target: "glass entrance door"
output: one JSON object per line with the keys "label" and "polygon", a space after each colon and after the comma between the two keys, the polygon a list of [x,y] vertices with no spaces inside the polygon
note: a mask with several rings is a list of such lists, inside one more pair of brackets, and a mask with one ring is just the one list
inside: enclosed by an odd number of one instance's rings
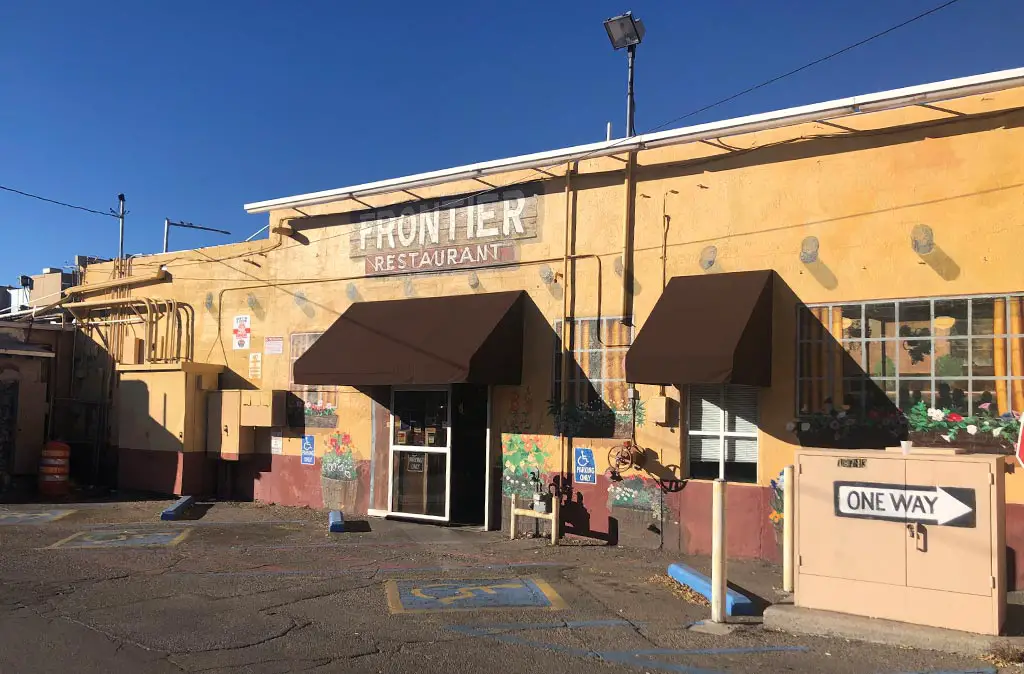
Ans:
{"label": "glass entrance door", "polygon": [[451,429],[451,390],[447,387],[426,389],[395,389],[392,393],[392,409],[390,448],[391,462],[389,500],[389,513],[405,517],[433,520],[447,521],[450,515]]}

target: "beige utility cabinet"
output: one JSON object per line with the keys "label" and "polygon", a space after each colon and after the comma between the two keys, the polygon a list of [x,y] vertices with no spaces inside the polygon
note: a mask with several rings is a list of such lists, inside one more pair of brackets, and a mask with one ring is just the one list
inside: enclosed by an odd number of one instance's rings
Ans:
{"label": "beige utility cabinet", "polygon": [[208,398],[207,452],[225,460],[237,460],[242,456],[253,453],[255,444],[254,439],[255,431],[253,427],[242,425],[242,391],[236,390],[212,391]]}
{"label": "beige utility cabinet", "polygon": [[117,413],[118,421],[118,446],[124,449],[200,452],[206,450],[206,397],[209,391],[216,389],[223,366],[188,362],[176,364],[121,364],[117,366],[119,376]]}
{"label": "beige utility cabinet", "polygon": [[1006,612],[1004,456],[989,455],[901,453],[899,449],[883,451],[839,451],[802,449],[795,454],[796,555],[795,602],[798,607],[827,610],[993,635],[1000,633]]}

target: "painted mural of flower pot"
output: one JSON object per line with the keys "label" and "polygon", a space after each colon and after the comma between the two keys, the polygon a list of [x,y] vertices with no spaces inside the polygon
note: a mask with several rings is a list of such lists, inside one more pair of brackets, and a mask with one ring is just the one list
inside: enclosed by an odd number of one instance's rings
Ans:
{"label": "painted mural of flower pot", "polygon": [[350,513],[356,511],[358,500],[359,476],[352,448],[352,441],[349,433],[333,433],[327,439],[325,452],[321,462],[321,476],[322,496],[325,508]]}
{"label": "painted mural of flower pot", "polygon": [[338,480],[321,476],[321,480],[324,508],[331,510],[339,510],[346,513],[351,513],[356,510],[358,499],[358,480]]}

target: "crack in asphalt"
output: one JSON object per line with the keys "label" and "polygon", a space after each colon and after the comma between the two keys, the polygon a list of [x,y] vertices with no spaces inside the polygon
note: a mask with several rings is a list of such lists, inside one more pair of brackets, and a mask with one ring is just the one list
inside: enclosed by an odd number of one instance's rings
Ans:
{"label": "crack in asphalt", "polygon": [[592,591],[584,585],[569,578],[568,573],[571,569],[563,569],[558,572],[561,579],[570,585],[584,592],[603,608],[617,618],[622,620],[630,625],[635,634],[652,646],[658,648],[663,647],[643,632],[642,625],[632,620],[619,611],[616,611]]}

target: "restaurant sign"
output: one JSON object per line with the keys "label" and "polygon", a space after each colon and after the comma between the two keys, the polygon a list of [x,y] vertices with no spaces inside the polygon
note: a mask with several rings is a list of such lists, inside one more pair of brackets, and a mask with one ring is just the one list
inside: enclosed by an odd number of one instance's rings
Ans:
{"label": "restaurant sign", "polygon": [[363,258],[366,276],[374,276],[460,269],[513,263],[519,260],[519,241],[538,236],[538,199],[535,191],[526,186],[465,197],[455,197],[418,204],[408,204],[361,213],[350,237],[350,258]]}

